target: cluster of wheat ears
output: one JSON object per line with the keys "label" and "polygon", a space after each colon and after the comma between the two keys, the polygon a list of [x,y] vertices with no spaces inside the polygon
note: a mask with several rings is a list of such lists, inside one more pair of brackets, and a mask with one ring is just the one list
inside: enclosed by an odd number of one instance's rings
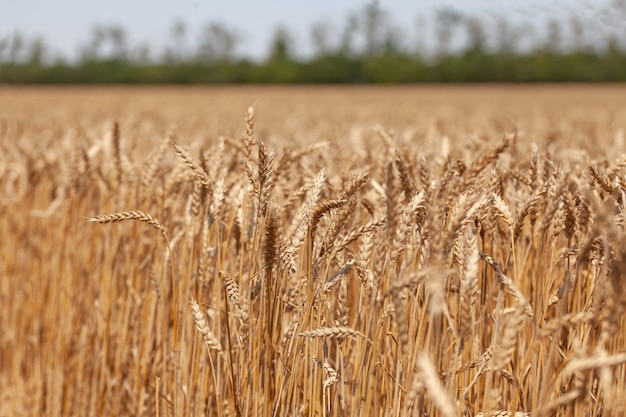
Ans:
{"label": "cluster of wheat ears", "polygon": [[[585,416],[618,415],[626,406],[625,269],[624,222],[626,159],[605,160],[561,159],[542,148],[520,153],[515,131],[485,142],[427,150],[402,144],[382,126],[375,129],[370,147],[346,156],[327,141],[297,148],[267,145],[256,133],[254,108],[249,108],[241,138],[223,137],[202,145],[184,144],[173,129],[148,157],[126,152],[124,135],[116,123],[104,140],[59,159],[14,148],[1,164],[3,235],[18,236],[22,243],[2,249],[2,279],[3,327],[0,348],[0,413],[32,415],[271,416]],[[27,222],[7,221],[19,205],[32,208]],[[34,277],[19,280],[25,267]]]}

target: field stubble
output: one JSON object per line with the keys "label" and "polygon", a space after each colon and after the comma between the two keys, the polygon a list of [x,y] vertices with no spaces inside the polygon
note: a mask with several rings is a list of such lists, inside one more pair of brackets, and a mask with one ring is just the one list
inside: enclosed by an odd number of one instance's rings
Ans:
{"label": "field stubble", "polygon": [[468,416],[485,415],[582,416],[616,415],[626,407],[625,274],[624,234],[626,89],[622,87],[496,87],[318,88],[134,88],[0,88],[0,260],[0,415],[315,416]]}

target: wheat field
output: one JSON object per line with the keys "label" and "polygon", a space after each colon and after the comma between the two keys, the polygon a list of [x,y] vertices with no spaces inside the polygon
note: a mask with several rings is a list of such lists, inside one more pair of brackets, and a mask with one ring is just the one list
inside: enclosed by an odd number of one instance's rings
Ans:
{"label": "wheat field", "polygon": [[0,416],[532,416],[617,416],[626,411],[626,254],[624,225],[626,186],[626,88],[619,86],[545,86],[438,87],[18,88],[0,87]]}

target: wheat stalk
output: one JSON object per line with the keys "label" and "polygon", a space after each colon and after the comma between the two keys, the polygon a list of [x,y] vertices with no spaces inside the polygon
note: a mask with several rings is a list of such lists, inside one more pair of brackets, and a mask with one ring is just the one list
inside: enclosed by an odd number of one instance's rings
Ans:
{"label": "wheat stalk", "polygon": [[301,332],[298,336],[308,338],[337,339],[343,339],[351,336],[366,337],[362,333],[356,330],[349,327],[343,326],[338,326],[334,327],[329,327],[313,329]]}
{"label": "wheat stalk", "polygon": [[103,224],[133,220],[141,221],[160,231],[167,238],[167,233],[165,228],[153,215],[142,211],[136,210],[134,211],[127,211],[101,215],[89,218],[90,222]]}

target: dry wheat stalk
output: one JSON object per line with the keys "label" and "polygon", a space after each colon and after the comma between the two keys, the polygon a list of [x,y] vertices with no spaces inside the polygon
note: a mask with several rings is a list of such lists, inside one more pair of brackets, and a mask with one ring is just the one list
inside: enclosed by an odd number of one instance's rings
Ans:
{"label": "dry wheat stalk", "polygon": [[209,259],[210,255],[209,246],[209,226],[210,226],[208,222],[203,222],[202,227],[201,235],[201,240],[200,251],[201,249],[200,259],[198,263],[198,278],[202,283],[206,278],[207,272],[209,268]]}
{"label": "dry wheat stalk", "polygon": [[593,312],[581,311],[583,312],[570,313],[555,319],[546,322],[540,330],[539,334],[543,336],[548,336],[552,334],[556,331],[562,328],[570,328],[584,324],[588,324],[595,320],[596,316]]}
{"label": "dry wheat stalk", "polygon": [[[199,216],[202,203],[202,191],[203,187],[199,181],[193,181],[193,188],[192,193],[189,197],[190,204],[188,204],[188,209],[186,212],[186,223],[190,223],[194,222],[192,221]],[[189,224],[186,226],[190,227]]]}
{"label": "dry wheat stalk", "polygon": [[[243,345],[248,339],[250,327],[249,312],[249,305],[242,302],[239,290],[239,287],[235,281],[229,276],[224,276],[224,283],[229,299],[233,304],[235,313],[240,324],[241,342]],[[219,274],[223,276],[223,273]]]}
{"label": "dry wheat stalk", "polygon": [[603,367],[608,367],[617,366],[626,363],[626,352],[610,355],[604,350],[599,349],[590,356],[574,358],[564,368],[563,372],[565,376],[570,376],[577,372],[600,368]]}
{"label": "dry wheat stalk", "polygon": [[564,231],[565,237],[569,240],[573,237],[576,230],[577,224],[576,211],[575,200],[573,194],[569,191],[565,193],[564,200]]}
{"label": "dry wheat stalk", "polygon": [[341,278],[348,274],[351,269],[352,269],[353,265],[351,262],[347,262],[341,269],[337,271],[327,279],[323,286],[322,291],[324,293],[328,292],[335,285],[341,280]]}
{"label": "dry wheat stalk", "polygon": [[512,361],[515,362],[515,357],[514,355],[519,335],[522,334],[522,328],[524,323],[526,306],[521,304],[519,304],[512,314],[505,319],[504,332],[500,340],[500,343],[494,354],[493,361],[493,371],[496,372],[502,371],[507,364]]}
{"label": "dry wheat stalk", "polygon": [[341,381],[337,372],[328,362],[324,362],[324,368],[325,378],[323,382],[323,385],[324,389],[328,389],[331,386],[337,382]]}
{"label": "dry wheat stalk", "polygon": [[522,184],[526,185],[532,192],[532,185],[531,180],[527,176],[520,172],[514,169],[510,169],[504,171],[503,175],[508,178],[509,177]]}
{"label": "dry wheat stalk", "polygon": [[246,124],[245,134],[244,139],[244,144],[247,158],[250,156],[251,148],[254,143],[254,106],[250,106],[247,111]]}
{"label": "dry wheat stalk", "polygon": [[297,272],[296,255],[297,252],[302,246],[308,230],[308,226],[314,209],[320,198],[323,186],[326,181],[326,172],[323,168],[318,174],[309,193],[305,204],[301,206],[293,220],[289,229],[282,239],[279,250],[279,254],[282,266],[287,271],[293,273]]}
{"label": "dry wheat stalk", "polygon": [[338,243],[336,242],[333,249],[338,252],[340,251],[350,244],[355,241],[361,236],[365,234],[373,231],[380,226],[386,222],[386,218],[377,218],[379,219],[374,219],[365,225],[357,229],[343,237]]}
{"label": "dry wheat stalk", "polygon": [[267,210],[270,194],[275,184],[276,177],[275,166],[275,153],[269,151],[263,142],[258,142],[258,179],[256,183],[258,188],[259,208],[259,212],[260,216],[265,217]]}
{"label": "dry wheat stalk", "polygon": [[342,231],[349,225],[350,221],[354,216],[357,204],[357,200],[351,197],[330,219],[330,225],[327,230],[322,239],[316,246],[316,253],[315,258],[322,259],[329,257],[333,254],[332,249],[334,244],[340,237]]}
{"label": "dry wheat stalk", "polygon": [[517,219],[514,226],[513,230],[515,240],[517,240],[521,233],[524,226],[525,220],[527,216],[531,213],[531,206],[535,200],[536,196],[532,196],[526,200],[521,207],[517,215]]}
{"label": "dry wheat stalk", "polygon": [[174,146],[176,153],[181,159],[191,170],[203,186],[210,190],[212,189],[212,183],[207,173],[203,170],[201,166],[197,164],[185,149],[181,146],[175,143]]}
{"label": "dry wheat stalk", "polygon": [[289,158],[293,161],[299,160],[305,156],[315,153],[319,151],[324,150],[330,147],[330,142],[326,141],[321,141],[323,142],[318,142],[302,148],[293,151],[289,154]]}
{"label": "dry wheat stalk", "polygon": [[369,181],[369,174],[365,170],[360,172],[351,174],[350,180],[347,185],[340,194],[338,199],[347,200],[351,198],[360,189]]}
{"label": "dry wheat stalk", "polygon": [[461,188],[464,189],[471,181],[477,177],[477,175],[487,167],[489,163],[497,159],[506,149],[512,145],[517,138],[517,131],[515,134],[509,135],[505,135],[501,140],[494,148],[480,156],[470,167],[463,175],[464,180]]}
{"label": "dry wheat stalk", "polygon": [[158,167],[164,156],[167,150],[172,144],[176,138],[176,130],[172,127],[167,133],[165,138],[157,149],[151,156],[148,160],[145,167],[142,171],[142,176],[141,183],[143,187],[148,187],[153,179]]}
{"label": "dry wheat stalk", "polygon": [[429,393],[431,401],[434,403],[443,416],[450,417],[456,416],[456,407],[446,391],[439,378],[437,371],[430,358],[423,354],[420,354],[417,359],[416,364],[420,370],[419,374],[424,386]]}
{"label": "dry wheat stalk", "polygon": [[227,174],[230,169],[224,166],[224,159],[226,156],[226,151],[225,140],[223,137],[219,137],[216,144],[209,149],[200,152],[201,166],[204,171],[208,173],[209,177],[214,179]]}
{"label": "dry wheat stalk", "polygon": [[389,148],[393,148],[393,140],[390,135],[384,128],[382,125],[378,124],[374,125],[374,130],[380,138],[384,141],[385,145]]}
{"label": "dry wheat stalk", "polygon": [[[458,249],[453,252],[458,259],[460,255],[458,248],[458,241],[465,230],[473,225],[478,215],[485,206],[489,202],[486,196],[478,196],[471,206],[467,207],[467,206],[460,205],[461,208],[455,216],[451,218],[449,230],[447,238],[441,241],[445,246],[445,251],[446,255],[453,251],[454,247]],[[466,204],[472,202],[472,196],[465,199],[461,197],[461,201],[465,202]]]}
{"label": "dry wheat stalk", "polygon": [[201,311],[200,307],[194,297],[189,293],[189,300],[198,332],[201,334],[205,343],[209,349],[217,351],[220,355],[224,355],[224,351],[221,344],[210,329],[206,320],[205,314]]}
{"label": "dry wheat stalk", "polygon": [[402,198],[399,189],[398,180],[395,174],[395,167],[393,161],[387,161],[385,175],[384,196],[385,200],[387,221],[386,221],[385,225],[387,233],[387,237],[390,242],[393,241],[397,227],[397,218],[400,213],[400,207],[402,207]]}
{"label": "dry wheat stalk", "polygon": [[313,329],[301,332],[298,336],[308,338],[337,339],[341,340],[351,336],[366,337],[362,333],[356,330],[346,326],[336,326],[334,327],[329,327]]}
{"label": "dry wheat stalk", "polygon": [[328,199],[318,203],[314,209],[311,216],[309,228],[312,234],[314,232],[319,222],[323,215],[327,213],[331,210],[339,208],[345,205],[349,201],[345,199]]}
{"label": "dry wheat stalk", "polygon": [[395,150],[394,155],[395,156],[394,161],[397,172],[404,194],[404,202],[408,203],[411,199],[417,192],[417,188],[410,172],[409,164],[407,162],[398,150]]}
{"label": "dry wheat stalk", "polygon": [[502,220],[503,220],[508,227],[513,227],[513,219],[509,207],[499,195],[494,193],[491,197],[490,201],[492,205],[496,210],[497,216]]}
{"label": "dry wheat stalk", "polygon": [[265,236],[263,250],[265,268],[272,269],[276,261],[278,250],[279,229],[278,218],[276,214],[271,211],[267,216],[265,224]]}
{"label": "dry wheat stalk", "polygon": [[337,303],[335,325],[347,327],[349,322],[350,314],[350,309],[351,307],[348,302],[348,279],[341,279],[336,300]]}
{"label": "dry wheat stalk", "polygon": [[216,220],[219,221],[221,214],[222,208],[225,198],[226,191],[224,181],[222,178],[215,183],[215,187],[210,206],[209,211],[210,217],[209,222],[212,223]]}
{"label": "dry wheat stalk", "polygon": [[113,160],[115,165],[116,182],[119,186],[123,183],[124,171],[123,173],[121,150],[120,131],[118,122],[114,122],[112,130],[112,138],[114,158]]}
{"label": "dry wheat stalk", "polygon": [[473,234],[472,236],[466,239],[466,243],[465,258],[464,262],[465,266],[460,286],[460,325],[459,334],[461,338],[461,343],[464,343],[464,339],[470,334],[473,326],[473,318],[471,314],[471,307],[476,303],[476,295],[479,291],[478,286],[478,273],[479,267],[478,262],[480,258],[476,238]]}
{"label": "dry wheat stalk", "polygon": [[532,308],[529,303],[526,297],[519,289],[515,284],[512,279],[507,276],[503,273],[501,268],[499,264],[490,256],[486,254],[482,253],[480,255],[482,259],[494,269],[497,275],[498,279],[507,289],[510,294],[514,297],[518,304],[518,305],[523,307],[526,315],[531,318],[533,317],[533,313]]}
{"label": "dry wheat stalk", "polygon": [[600,171],[598,167],[591,163],[587,166],[591,175],[597,184],[600,185],[601,189],[610,195],[614,195],[618,189],[617,185],[612,183],[612,181]]}
{"label": "dry wheat stalk", "polygon": [[406,250],[408,245],[414,218],[418,218],[418,221],[426,216],[421,214],[426,209],[426,199],[425,194],[422,190],[420,193],[412,196],[402,212],[398,226],[396,230],[396,235],[393,242],[391,252],[391,259],[397,262],[402,252]]}
{"label": "dry wheat stalk", "polygon": [[373,274],[368,268],[370,259],[371,259],[373,232],[365,233],[361,238],[361,243],[354,264],[362,286],[367,290],[372,290],[374,285],[373,280]]}
{"label": "dry wheat stalk", "polygon": [[165,237],[167,234],[165,228],[155,217],[148,213],[136,210],[134,211],[128,211],[96,216],[89,219],[90,222],[101,223],[101,224],[125,221],[130,220],[137,220],[148,224],[161,232]]}
{"label": "dry wheat stalk", "polygon": [[281,213],[285,213],[290,211],[297,201],[303,198],[311,189],[314,185],[314,181],[305,181],[299,188],[295,190],[290,194],[285,202],[280,205]]}
{"label": "dry wheat stalk", "polygon": [[551,178],[558,178],[554,181],[557,181],[553,191],[551,187],[548,191],[548,203],[546,209],[542,215],[543,219],[541,225],[541,231],[543,232],[547,230],[550,224],[554,223],[554,218],[557,211],[561,204],[563,192],[564,188],[565,190],[566,183],[564,175],[555,176]]}
{"label": "dry wheat stalk", "polygon": [[420,159],[420,167],[419,174],[421,182],[424,187],[428,187],[431,183],[430,170],[429,166],[426,160],[426,158],[422,157]]}
{"label": "dry wheat stalk", "polygon": [[402,298],[402,294],[400,290],[391,292],[391,304],[396,326],[396,332],[398,339],[400,347],[406,351],[408,350],[408,326],[405,311],[404,311],[406,304]]}

